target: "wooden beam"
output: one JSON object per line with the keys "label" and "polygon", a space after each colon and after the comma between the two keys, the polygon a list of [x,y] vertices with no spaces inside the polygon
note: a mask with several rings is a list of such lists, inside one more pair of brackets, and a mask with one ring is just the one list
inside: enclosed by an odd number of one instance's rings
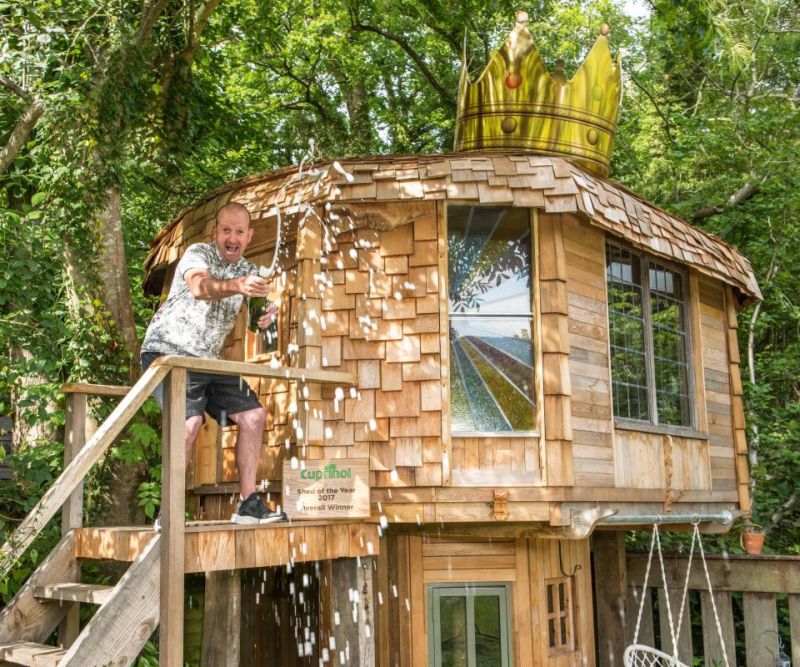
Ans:
{"label": "wooden beam", "polygon": [[206,573],[205,582],[202,651],[201,664],[222,667],[239,667],[241,651],[240,639],[242,620],[242,605],[241,574],[239,570],[211,572]]}
{"label": "wooden beam", "polygon": [[61,664],[60,660],[64,657],[65,651],[56,647],[32,642],[20,642],[10,644],[0,645],[0,665],[32,665],[36,667],[55,667]]}
{"label": "wooden beam", "polygon": [[81,383],[68,383],[61,386],[60,391],[65,394],[91,395],[96,396],[105,396],[124,397],[130,392],[131,387],[127,386]]}
{"label": "wooden beam", "polygon": [[[258,525],[237,525],[223,521],[197,523],[187,526],[184,533],[184,573],[230,570],[245,568],[284,566],[288,563],[297,563],[336,558],[379,555],[381,545],[377,524],[365,522],[335,522],[315,521]],[[116,528],[83,528],[77,531],[77,558],[133,561],[154,536],[153,530],[140,527],[120,527]],[[319,554],[319,549],[309,549],[308,545],[324,545],[324,552]],[[305,554],[300,544],[306,543]]]}
{"label": "wooden beam", "polygon": [[236,375],[300,381],[323,384],[355,384],[356,380],[354,374],[332,371],[285,367],[274,368],[260,364],[236,362],[216,359],[206,359],[170,355],[157,358],[150,368],[166,367],[181,368],[189,370],[227,375]]}
{"label": "wooden beam", "polygon": [[791,657],[793,665],[800,665],[800,594],[789,594],[788,601],[790,625],[790,639],[792,655]]}
{"label": "wooden beam", "polygon": [[[747,556],[706,556],[709,573],[715,591],[800,594],[800,557],[790,556],[751,557]],[[686,569],[686,558],[671,556],[664,563],[668,581],[675,582],[675,586],[682,587]],[[630,580],[638,582],[643,581],[647,558],[646,554],[628,554],[628,570]],[[690,575],[689,587],[693,590],[708,590],[702,567],[694,567]]]}
{"label": "wooden beam", "polygon": [[[87,395],[83,393],[68,393],[66,400],[65,435],[64,450],[64,469],[74,459],[86,443],[87,409]],[[81,481],[62,507],[62,536],[82,525],[83,485]],[[78,636],[80,628],[80,605],[70,605],[66,615],[60,625],[58,632],[59,645],[63,648],[69,647]],[[80,566],[76,558],[73,572],[70,572],[69,581],[80,581]]]}
{"label": "wooden beam", "polygon": [[161,504],[163,545],[161,549],[160,574],[160,616],[162,620],[160,635],[159,663],[165,667],[183,667],[184,587],[185,470],[186,368],[173,367],[165,381],[165,394],[163,418],[162,471],[162,500]]}
{"label": "wooden beam", "polygon": [[80,602],[92,604],[103,604],[108,600],[113,590],[112,586],[86,584],[82,583],[54,583],[56,584],[40,585],[35,587],[33,592],[35,597],[42,599],[54,600],[60,603],[65,602]]}
{"label": "wooden beam", "polygon": [[374,558],[357,558],[336,559],[331,562],[330,601],[329,617],[335,620],[329,633],[334,637],[337,655],[331,662],[337,664],[372,665],[376,664],[375,621],[378,608],[376,582],[374,575]]}
{"label": "wooden beam", "polygon": [[[726,591],[716,591],[712,593],[700,591],[702,615],[703,641],[703,653],[706,665],[725,664],[721,641],[723,642],[730,667],[736,667],[735,644],[735,634],[731,595]],[[712,596],[720,622],[722,633],[722,638],[720,638],[715,621],[714,609],[712,605]]]}
{"label": "wooden beam", "polygon": [[744,592],[743,597],[743,603],[745,634],[746,662],[748,666],[774,665],[777,652],[778,632],[776,599],[774,594],[768,593]]}
{"label": "wooden beam", "polygon": [[[106,603],[99,608],[67,653],[59,667],[85,667],[89,665],[127,665],[132,663],[159,624],[159,567],[161,551],[161,536],[156,535],[118,582]],[[166,639],[161,635],[162,656]]]}
{"label": "wooden beam", "polygon": [[89,470],[103,455],[128,422],[167,373],[169,368],[154,365],[145,372],[128,395],[124,398],[84,447],[50,487],[0,550],[0,578],[7,575],[19,557],[32,542],[81,482]]}
{"label": "wooden beam", "polygon": [[596,531],[592,537],[592,549],[594,556],[594,593],[597,624],[599,667],[620,667],[622,663],[622,656],[627,643],[628,631],[626,623],[626,608],[628,580],[625,553],[625,533],[621,531]]}

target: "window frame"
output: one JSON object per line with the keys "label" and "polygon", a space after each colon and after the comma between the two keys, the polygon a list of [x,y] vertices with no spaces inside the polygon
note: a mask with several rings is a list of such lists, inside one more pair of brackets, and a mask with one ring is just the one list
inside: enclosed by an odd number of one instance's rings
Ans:
{"label": "window frame", "polygon": [[447,380],[450,384],[450,375],[453,371],[453,359],[449,357],[450,338],[449,333],[451,320],[475,318],[475,313],[452,313],[449,304],[449,238],[450,218],[449,211],[451,207],[490,208],[502,208],[522,210],[526,212],[530,238],[530,311],[526,313],[492,313],[482,314],[477,317],[517,319],[529,318],[530,322],[533,363],[532,383],[534,398],[532,407],[534,428],[529,430],[487,431],[480,430],[466,431],[452,430],[452,413],[448,391],[447,413],[446,418],[450,421],[452,438],[511,438],[540,437],[541,408],[542,400],[541,383],[540,334],[541,318],[539,313],[538,300],[539,279],[538,274],[538,233],[536,221],[536,210],[530,207],[516,207],[505,205],[477,204],[473,201],[447,201],[443,207],[445,252],[440,264],[441,274],[444,279],[444,304],[448,333],[448,371]]}
{"label": "window frame", "polygon": [[[547,626],[545,630],[549,655],[559,655],[574,652],[578,646],[575,618],[575,603],[573,583],[573,577],[565,576],[545,579],[545,593],[544,604],[545,618]],[[553,633],[563,641],[554,645],[550,644],[549,626],[551,622],[559,629]],[[558,585],[563,585],[565,593],[565,605],[562,610],[557,604],[558,596]],[[561,634],[560,622],[563,617],[568,639],[565,643]],[[548,599],[548,590],[552,586],[553,612],[549,610],[547,605]]]}
{"label": "window frame", "polygon": [[[697,430],[699,421],[695,383],[695,361],[693,357],[693,332],[692,301],[688,268],[610,237],[606,236],[603,248],[605,279],[609,366],[610,376],[609,388],[611,395],[611,408],[615,426],[625,429],[690,436],[703,436]],[[614,387],[611,345],[611,330],[610,301],[608,297],[608,248],[610,245],[637,257],[640,263],[644,336],[643,344],[644,348],[648,403],[648,420],[643,420],[615,415],[613,395]],[[669,270],[680,276],[682,296],[680,303],[685,335],[686,376],[689,423],[684,425],[660,423],[658,419],[658,389],[656,385],[655,360],[651,306],[650,270],[648,265],[652,262]]]}
{"label": "window frame", "polygon": [[467,667],[475,667],[474,640],[474,598],[481,596],[496,596],[500,598],[499,605],[500,617],[501,645],[504,649],[504,654],[500,667],[509,667],[513,666],[513,644],[512,611],[510,605],[510,586],[508,582],[460,582],[456,583],[428,583],[426,592],[427,604],[428,654],[429,664],[434,667],[441,665],[441,628],[439,600],[443,594],[458,594],[466,599]]}

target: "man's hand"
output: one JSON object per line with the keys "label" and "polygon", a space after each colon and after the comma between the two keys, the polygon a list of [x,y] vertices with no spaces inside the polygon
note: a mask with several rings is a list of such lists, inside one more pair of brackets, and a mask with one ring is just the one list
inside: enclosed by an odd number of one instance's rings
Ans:
{"label": "man's hand", "polygon": [[248,275],[239,279],[239,292],[244,295],[250,297],[265,297],[268,295],[269,287],[268,281],[256,275]]}
{"label": "man's hand", "polygon": [[265,313],[259,317],[257,324],[259,330],[263,330],[269,327],[277,318],[279,307],[277,303],[270,303]]}

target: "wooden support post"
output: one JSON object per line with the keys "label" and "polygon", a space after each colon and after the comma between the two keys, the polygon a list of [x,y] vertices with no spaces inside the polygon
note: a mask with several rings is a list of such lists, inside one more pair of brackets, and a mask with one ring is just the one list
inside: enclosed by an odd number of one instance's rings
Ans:
{"label": "wooden support post", "polygon": [[242,620],[241,579],[240,570],[206,572],[205,588],[202,651],[201,664],[222,667],[238,667],[240,663],[240,635]]}
{"label": "wooden support post", "polygon": [[181,368],[173,368],[165,380],[165,398],[163,416],[162,469],[162,531],[160,595],[160,637],[159,660],[162,667],[183,667],[184,591],[185,467],[185,422],[186,370]]}
{"label": "wooden support post", "polygon": [[[83,393],[68,393],[66,399],[65,435],[64,452],[64,469],[74,459],[85,444],[86,440],[87,406],[87,395]],[[62,507],[62,537],[75,528],[79,528],[82,524],[83,482],[81,482],[67,499]],[[63,648],[69,648],[79,634],[80,608],[79,603],[73,603],[59,627],[58,634],[58,644]],[[71,581],[78,582],[80,575],[80,567],[76,558],[70,576]]]}
{"label": "wooden support post", "polygon": [[375,631],[375,621],[377,608],[376,581],[374,574],[374,558],[370,557],[334,559],[331,564],[330,594],[329,599],[330,609],[327,615],[332,621],[331,634],[335,640],[331,665],[372,665],[376,663]]}
{"label": "wooden support post", "polygon": [[745,633],[746,663],[749,667],[767,667],[775,664],[775,655],[777,651],[778,631],[776,598],[774,593],[764,593],[744,592],[743,597],[743,602]]}
{"label": "wooden support post", "polygon": [[722,631],[722,638],[730,667],[736,667],[735,642],[735,632],[731,596],[729,591],[716,591],[712,593],[705,591],[700,591],[702,615],[703,641],[705,665],[724,664],[723,653],[719,635],[716,625],[712,603],[712,598],[718,614]]}
{"label": "wooden support post", "polygon": [[627,620],[626,616],[627,586],[627,569],[625,551],[625,531],[596,531],[592,537],[592,543],[594,558],[594,584],[598,637],[599,667],[617,667],[622,665],[622,657],[627,641]]}

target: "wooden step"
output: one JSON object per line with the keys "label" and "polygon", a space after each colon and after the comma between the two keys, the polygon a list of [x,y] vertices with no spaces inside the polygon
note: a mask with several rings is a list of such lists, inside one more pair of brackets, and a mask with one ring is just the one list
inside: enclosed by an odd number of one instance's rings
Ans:
{"label": "wooden step", "polygon": [[68,602],[80,602],[94,604],[103,604],[108,598],[113,590],[113,586],[96,585],[80,583],[62,583],[56,584],[41,585],[34,587],[34,596],[37,598]]}
{"label": "wooden step", "polygon": [[0,660],[17,665],[22,665],[36,667],[56,667],[67,651],[57,647],[30,642],[21,642],[17,643],[0,645]]}

